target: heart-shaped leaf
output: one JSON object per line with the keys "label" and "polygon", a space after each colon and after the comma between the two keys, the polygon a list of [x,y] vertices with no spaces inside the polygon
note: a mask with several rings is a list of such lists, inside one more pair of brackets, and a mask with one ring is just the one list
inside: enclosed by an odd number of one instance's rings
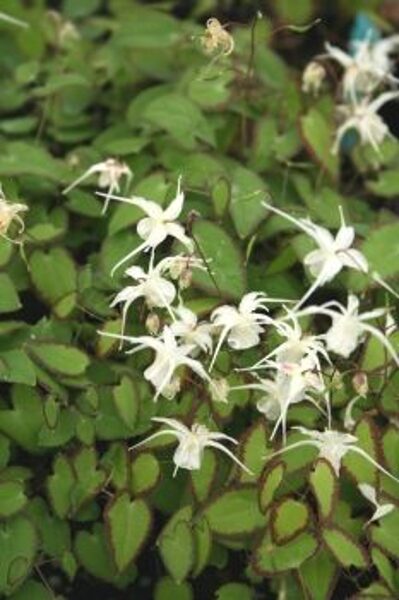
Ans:
{"label": "heart-shaped leaf", "polygon": [[105,516],[108,538],[115,565],[119,573],[123,572],[136,558],[150,531],[151,525],[151,513],[145,501],[141,499],[131,501],[127,493],[122,493],[111,501],[106,509]]}
{"label": "heart-shaped leaf", "polygon": [[195,540],[193,534],[191,521],[192,517],[192,507],[183,507],[170,519],[162,531],[158,539],[159,550],[165,566],[173,578],[177,583],[181,583],[186,578],[193,567],[194,563],[195,549]]}
{"label": "heart-shaped leaf", "polygon": [[352,566],[359,568],[366,568],[368,565],[368,558],[365,551],[347,532],[337,528],[324,528],[322,531],[322,537],[325,543],[336,559],[343,567],[348,568]]}
{"label": "heart-shaped leaf", "polygon": [[309,510],[306,504],[292,498],[287,497],[282,499],[277,503],[272,506],[271,513],[271,529],[273,541],[280,545],[286,543],[296,537],[305,529],[310,518]]}
{"label": "heart-shaped leaf", "polygon": [[323,459],[318,459],[313,470],[310,475],[310,481],[313,492],[317,500],[319,509],[319,514],[323,520],[328,520],[333,511],[338,493],[338,483],[336,475],[330,463]]}

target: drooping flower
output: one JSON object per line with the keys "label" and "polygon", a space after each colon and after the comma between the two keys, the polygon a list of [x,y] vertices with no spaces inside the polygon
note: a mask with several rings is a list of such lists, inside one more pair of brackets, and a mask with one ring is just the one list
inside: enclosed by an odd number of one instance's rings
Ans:
{"label": "drooping flower", "polygon": [[337,62],[344,68],[343,83],[343,94],[346,99],[354,101],[365,95],[369,95],[380,83],[396,83],[397,80],[393,77],[392,73],[394,65],[390,55],[395,48],[399,46],[399,36],[397,35],[373,42],[369,39],[357,42],[354,54],[352,55],[345,52],[341,49],[326,42],[327,55]]}
{"label": "drooping flower", "polygon": [[399,93],[398,91],[384,93],[372,100],[366,97],[354,103],[346,105],[339,105],[338,112],[343,121],[337,130],[336,137],[332,152],[336,154],[339,150],[342,140],[347,132],[354,129],[359,135],[360,143],[364,145],[370,144],[377,153],[380,154],[380,146],[386,137],[394,138],[387,125],[378,112],[384,104],[398,98]]}
{"label": "drooping flower", "polygon": [[263,202],[264,207],[289,221],[298,227],[314,240],[319,247],[306,255],[304,259],[304,265],[308,267],[311,275],[316,279],[296,306],[298,308],[312,295],[315,290],[329,282],[345,267],[351,268],[367,274],[369,268],[367,260],[361,252],[352,247],[355,235],[354,228],[346,225],[342,209],[340,209],[341,225],[335,237],[331,233],[328,229],[315,224],[309,219],[297,219],[282,210]]}
{"label": "drooping flower", "polygon": [[209,18],[206,23],[206,29],[204,33],[201,37],[201,43],[206,53],[211,54],[220,49],[222,56],[227,56],[233,52],[234,48],[234,40],[231,34],[221,24],[217,18]]}
{"label": "drooping flower", "polygon": [[362,483],[357,486],[362,495],[374,505],[375,509],[374,513],[365,526],[384,517],[395,509],[395,505],[390,503],[381,504],[377,498],[377,492],[375,488],[370,485],[366,483]]}
{"label": "drooping flower", "polygon": [[211,333],[212,326],[208,323],[204,322],[198,322],[197,314],[181,304],[178,308],[172,309],[177,319],[171,324],[170,328],[173,334],[176,338],[180,339],[182,343],[194,346],[193,354],[195,355],[200,350],[206,353],[211,352],[213,343]]}
{"label": "drooping flower", "polygon": [[220,337],[213,356],[209,370],[212,369],[224,340],[227,338],[227,344],[234,350],[241,350],[250,348],[256,346],[260,340],[260,335],[264,330],[264,326],[276,323],[271,317],[260,311],[267,311],[267,304],[271,302],[283,302],[285,300],[269,298],[264,294],[259,292],[250,292],[243,296],[238,307],[229,305],[224,305],[219,307],[214,310],[211,316],[211,320],[214,326],[221,329]]}
{"label": "drooping flower", "polygon": [[205,448],[209,447],[219,450],[228,456],[241,468],[246,472],[251,475],[253,474],[235,455],[220,442],[220,440],[228,441],[236,445],[238,444],[237,440],[221,432],[212,432],[204,425],[195,422],[190,429],[178,420],[170,418],[152,417],[153,421],[167,425],[168,429],[161,429],[144,440],[135,445],[131,449],[135,449],[160,436],[168,435],[172,435],[176,437],[178,441],[178,446],[174,454],[173,459],[175,466],[173,477],[175,476],[179,468],[190,470],[200,470]]}
{"label": "drooping flower", "polygon": [[137,346],[131,350],[127,350],[127,354],[132,354],[147,348],[154,350],[155,354],[155,358],[153,362],[144,372],[144,378],[154,386],[156,393],[153,400],[156,401],[160,395],[165,395],[165,391],[171,383],[176,370],[181,366],[187,366],[201,378],[209,382],[210,378],[206,371],[200,362],[190,357],[194,347],[193,345],[183,344],[179,345],[170,328],[165,325],[159,337],[145,336],[125,336],[102,331],[98,332],[102,335],[124,341]]}
{"label": "drooping flower", "polygon": [[272,358],[278,363],[295,363],[299,362],[307,356],[311,355],[319,371],[321,370],[319,355],[325,359],[328,364],[332,363],[324,346],[322,335],[312,335],[304,334],[300,325],[297,313],[284,307],[288,316],[279,320],[279,326],[277,330],[277,334],[287,339],[286,341],[279,345],[251,367],[243,369],[249,371],[258,370],[267,365]]}
{"label": "drooping flower", "polygon": [[350,294],[348,298],[347,308],[337,301],[331,301],[319,306],[305,308],[302,312],[302,314],[320,313],[329,316],[332,321],[332,325],[325,335],[327,349],[347,359],[363,340],[366,334],[368,333],[374,336],[381,342],[399,366],[399,358],[394,349],[387,336],[377,328],[367,323],[367,321],[380,317],[386,314],[386,309],[380,308],[359,314],[359,299],[354,295]]}
{"label": "drooping flower", "polygon": [[193,252],[194,248],[192,240],[185,234],[184,227],[175,221],[180,215],[183,208],[184,200],[184,194],[181,190],[181,178],[179,176],[176,195],[167,208],[163,209],[157,202],[134,196],[130,198],[110,194],[108,198],[138,207],[148,215],[137,223],[137,233],[145,241],[120,260],[112,269],[111,276],[123,264],[131,259],[140,252],[147,251],[151,251],[151,260],[153,260],[155,250],[166,238],[171,237],[177,239],[187,248],[189,252]]}
{"label": "drooping flower", "polygon": [[307,64],[303,72],[302,79],[302,92],[309,94],[313,94],[315,97],[320,91],[326,76],[326,71],[323,65],[319,62],[313,60]]}
{"label": "drooping flower", "polygon": [[24,212],[28,210],[28,205],[17,203],[12,203],[6,200],[0,184],[0,236],[12,243],[18,244],[21,242],[17,239],[13,239],[8,236],[8,231],[10,226],[13,221],[16,221],[19,226],[19,230],[18,234],[21,235],[24,231],[25,225],[20,213]]}
{"label": "drooping flower", "polygon": [[123,303],[121,335],[124,334],[128,310],[132,304],[139,298],[144,298],[148,307],[151,308],[158,307],[167,309],[173,320],[175,315],[172,311],[171,306],[176,296],[176,287],[162,276],[165,265],[165,261],[161,261],[154,268],[151,264],[147,273],[140,266],[133,266],[126,270],[124,273],[135,281],[135,285],[128,285],[119,292],[111,303],[111,307]]}
{"label": "drooping flower", "polygon": [[120,192],[120,180],[125,175],[128,186],[133,175],[128,165],[113,158],[106,159],[107,160],[94,164],[90,167],[79,177],[63,190],[63,194],[67,194],[73,189],[92,175],[99,174],[98,185],[101,189],[107,189],[107,192],[104,194],[105,200],[102,213],[105,213],[108,207],[111,196],[115,192]]}
{"label": "drooping flower", "polygon": [[311,354],[296,362],[277,362],[269,361],[265,368],[275,369],[275,375],[272,380],[258,377],[256,382],[230,388],[231,390],[244,389],[252,389],[262,392],[263,396],[257,403],[258,410],[264,414],[266,418],[276,422],[270,438],[274,438],[280,426],[281,427],[284,445],[286,440],[287,422],[287,415],[290,407],[305,400],[309,401],[321,410],[311,393],[323,394],[327,409],[327,413],[330,420],[330,406],[322,375],[317,369],[315,359]]}
{"label": "drooping flower", "polygon": [[228,396],[230,392],[231,388],[226,378],[212,378],[211,383],[210,381],[209,389],[211,396],[212,401],[216,402],[227,403],[228,401]]}
{"label": "drooping flower", "polygon": [[323,458],[329,462],[333,468],[338,477],[340,473],[341,465],[342,460],[348,452],[352,452],[361,456],[381,472],[390,478],[399,483],[399,480],[388,471],[361,448],[356,445],[358,440],[354,435],[333,430],[327,429],[323,432],[315,430],[310,430],[304,427],[298,426],[292,428],[309,437],[307,439],[298,441],[283,448],[266,457],[269,459],[276,456],[291,450],[305,446],[313,446],[317,448],[319,452],[319,458]]}

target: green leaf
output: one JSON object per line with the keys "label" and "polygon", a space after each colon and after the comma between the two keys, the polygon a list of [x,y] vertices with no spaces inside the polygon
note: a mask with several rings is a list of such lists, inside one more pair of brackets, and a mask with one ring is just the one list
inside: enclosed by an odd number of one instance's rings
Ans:
{"label": "green leaf", "polygon": [[366,568],[368,565],[368,559],[365,550],[353,540],[347,532],[336,528],[324,528],[322,531],[322,537],[326,545],[340,564],[345,568],[352,566],[359,568]]}
{"label": "green leaf", "polygon": [[74,512],[78,511],[81,507],[89,501],[100,491],[104,484],[106,479],[106,474],[101,468],[97,468],[97,456],[94,447],[83,447],[73,458],[73,470],[76,480],[70,494],[71,500],[71,505]]}
{"label": "green leaf", "polygon": [[318,459],[310,475],[310,481],[314,495],[317,499],[320,517],[324,520],[328,520],[333,512],[338,493],[338,482],[334,471],[330,463],[323,459]]}
{"label": "green leaf", "polygon": [[37,547],[37,536],[34,528],[28,519],[22,516],[17,516],[12,519],[0,524],[0,593],[7,596],[17,589],[28,575],[32,568],[36,553]]}
{"label": "green leaf", "polygon": [[228,208],[231,198],[231,190],[229,180],[221,176],[215,183],[212,188],[211,193],[212,200],[215,214],[217,218],[222,218],[225,214]]}
{"label": "green leaf", "polygon": [[385,198],[396,198],[399,194],[399,177],[398,173],[396,169],[382,171],[378,176],[376,180],[371,180],[367,181],[367,187],[374,195],[379,196]]}
{"label": "green leaf", "polygon": [[76,305],[77,275],[76,268],[74,262],[66,250],[62,248],[56,247],[46,252],[41,250],[35,250],[29,258],[30,274],[33,284],[38,294],[47,304],[51,306],[55,313],[60,318],[66,318],[74,309]]}
{"label": "green leaf", "polygon": [[[377,469],[364,458],[352,452],[348,452],[341,463],[350,473],[359,484],[365,482],[374,485],[376,480]],[[359,441],[357,445],[378,462],[377,434],[375,426],[370,418],[364,417],[356,426],[353,434],[357,437]]]}
{"label": "green leaf", "polygon": [[33,175],[39,178],[48,179],[53,181],[58,184],[60,181],[64,180],[67,169],[62,162],[55,159],[45,150],[39,146],[31,143],[17,141],[6,144],[3,148],[2,156],[0,158],[0,177],[14,177],[24,175]]}
{"label": "green leaf", "polygon": [[82,350],[62,344],[47,342],[37,342],[28,346],[28,351],[32,358],[38,360],[40,364],[51,372],[59,375],[63,375],[72,377],[82,375],[85,371],[89,363],[89,358]]}
{"label": "green leaf", "polygon": [[0,313],[7,313],[15,311],[22,307],[16,290],[14,285],[12,281],[8,275],[4,273],[0,273]]}
{"label": "green leaf", "polygon": [[272,541],[269,534],[266,534],[261,540],[254,553],[253,565],[256,572],[263,576],[268,576],[292,569],[296,569],[308,559],[316,552],[318,545],[316,538],[310,533],[304,532],[290,542],[281,546],[275,545]]}
{"label": "green leaf", "polygon": [[271,513],[271,529],[273,541],[279,545],[284,544],[296,537],[306,528],[310,518],[309,510],[306,504],[292,498],[287,497],[282,499],[276,504],[272,506]]}
{"label": "green leaf", "polygon": [[189,583],[185,582],[178,584],[172,579],[168,577],[164,577],[157,582],[154,595],[154,600],[171,600],[173,597],[173,600],[194,600],[192,589]]}
{"label": "green leaf", "polygon": [[395,569],[393,565],[387,556],[377,547],[372,547],[371,552],[372,563],[376,566],[381,577],[387,584],[391,590],[395,590]]}
{"label": "green leaf", "polygon": [[71,464],[65,456],[59,455],[55,460],[53,466],[53,474],[49,476],[47,483],[49,497],[53,510],[58,517],[62,519],[68,516],[71,510],[72,504],[72,491],[75,484],[75,476]]}
{"label": "green leaf", "polygon": [[168,14],[145,7],[135,5],[129,7],[129,16],[121,19],[118,30],[115,35],[115,43],[125,48],[132,48],[138,50],[155,48],[164,51],[169,49],[179,39],[181,30],[180,23]]}
{"label": "green leaf", "polygon": [[380,521],[378,526],[374,524],[371,528],[371,539],[373,543],[378,545],[383,550],[394,557],[396,560],[399,559],[399,536],[397,535],[399,524],[399,510],[395,510],[387,515]]}
{"label": "green leaf", "polygon": [[207,521],[204,517],[199,519],[195,519],[192,530],[194,536],[195,546],[195,551],[194,556],[195,560],[194,567],[192,571],[192,577],[197,577],[201,573],[208,563],[209,561],[212,549],[212,535]]}
{"label": "green leaf", "polygon": [[193,279],[193,284],[208,293],[215,295],[219,293],[224,297],[231,298],[240,299],[245,292],[246,282],[242,259],[236,245],[223,229],[215,224],[204,220],[196,222],[193,227],[193,236],[201,251],[201,253],[209,262],[209,267],[214,278],[211,278],[208,272],[197,269],[194,270]]}
{"label": "green leaf", "polygon": [[45,501],[41,497],[36,497],[29,502],[26,512],[39,533],[41,545],[41,550],[50,556],[59,559],[67,552],[71,550],[71,537],[70,528],[68,522],[60,519],[52,514],[49,510]]}
{"label": "green leaf", "polygon": [[245,238],[252,234],[259,225],[267,216],[267,211],[261,203],[265,200],[270,201],[270,195],[267,189],[265,182],[255,173],[238,165],[234,165],[231,176],[231,190],[230,213],[234,223],[236,231],[240,238]]}
{"label": "green leaf", "polygon": [[283,462],[272,462],[266,466],[262,474],[258,490],[258,500],[261,512],[265,513],[271,504],[278,488],[283,480],[286,468],[286,464]]}
{"label": "green leaf", "polygon": [[161,532],[157,542],[162,559],[167,570],[176,582],[179,583],[186,579],[194,564],[195,542],[192,530],[192,508],[188,506],[181,509],[170,519]]}
{"label": "green leaf", "polygon": [[185,148],[192,149],[196,147],[196,137],[212,146],[215,146],[215,138],[213,130],[199,108],[187,98],[177,93],[172,93],[164,95],[149,102],[143,113],[143,118],[154,125],[166,131]]}
{"label": "green leaf", "polygon": [[28,579],[30,580],[25,581],[12,596],[12,600],[53,600],[54,596],[51,590],[47,589],[44,584],[42,584],[32,579]]}
{"label": "green leaf", "polygon": [[113,564],[112,557],[108,548],[105,531],[104,527],[97,522],[91,532],[87,531],[79,531],[75,539],[74,548],[77,558],[86,571],[96,578],[113,584],[123,588],[130,582],[135,579],[137,571],[133,566],[125,574],[118,574]]}
{"label": "green leaf", "polygon": [[24,484],[18,481],[2,481],[0,484],[0,518],[8,518],[21,510],[25,505],[27,501],[27,498],[24,492]]}
{"label": "green leaf", "polygon": [[310,600],[325,600],[332,597],[333,588],[338,570],[336,563],[325,551],[320,551],[299,567],[301,582],[307,593]]}
{"label": "green leaf", "polygon": [[15,385],[12,389],[12,409],[0,411],[0,430],[9,437],[17,444],[32,453],[38,452],[38,438],[39,432],[44,423],[41,398],[35,389],[21,385]]}
{"label": "green leaf", "polygon": [[130,489],[133,496],[149,493],[157,484],[161,475],[161,471],[159,463],[155,456],[148,452],[142,452],[131,462],[131,480]]}
{"label": "green leaf", "polygon": [[[240,460],[258,477],[264,468],[265,456],[268,452],[267,443],[267,435],[264,418],[253,425],[249,430],[245,432],[240,445]],[[253,482],[254,477],[240,469],[239,474],[239,478],[241,483]]]}
{"label": "green leaf", "polygon": [[210,451],[205,451],[201,467],[201,469],[193,471],[190,471],[190,476],[194,494],[198,502],[201,503],[207,500],[212,491],[212,487],[215,481],[217,469],[217,461],[214,453]]}
{"label": "green leaf", "polygon": [[116,408],[122,420],[131,431],[134,431],[137,422],[139,409],[139,400],[137,387],[129,377],[125,376],[121,378],[121,383],[113,389],[113,397]]}
{"label": "green leaf", "polygon": [[[307,148],[323,169],[327,171],[335,180],[338,175],[339,163],[338,156],[333,154],[331,150],[333,143],[333,131],[331,126],[322,113],[315,108],[311,108],[307,114],[301,118],[301,123],[302,133]],[[332,123],[332,119],[329,121]]]}
{"label": "green leaf", "polygon": [[0,379],[5,382],[10,382],[24,384],[32,386],[36,385],[36,374],[34,366],[32,362],[23,350],[11,350],[0,353]]}
{"label": "green leaf", "polygon": [[208,503],[201,513],[208,521],[211,530],[214,534],[227,537],[234,536],[249,535],[265,524],[265,519],[257,507],[256,496],[256,489],[252,487],[243,487],[236,489],[231,489],[223,492]]}
{"label": "green leaf", "polygon": [[244,584],[240,583],[236,583],[232,582],[224,585],[219,588],[216,592],[216,596],[217,600],[253,600],[254,596],[251,588]]}
{"label": "green leaf", "polygon": [[127,493],[122,493],[111,501],[106,508],[105,519],[107,526],[108,537],[115,565],[119,573],[123,572],[136,558],[142,547],[150,531],[151,525],[151,513],[145,501],[140,499],[131,501]]}

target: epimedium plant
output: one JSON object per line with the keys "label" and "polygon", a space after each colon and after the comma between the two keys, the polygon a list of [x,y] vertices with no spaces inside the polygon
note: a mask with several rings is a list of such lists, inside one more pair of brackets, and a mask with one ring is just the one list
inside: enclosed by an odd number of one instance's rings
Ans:
{"label": "epimedium plant", "polygon": [[[78,2],[65,0],[59,13],[40,0],[29,3],[0,1],[2,88],[0,95],[1,176],[0,221],[0,380],[0,595],[16,599],[79,598],[88,595],[166,599],[279,597],[324,600],[334,597],[397,597],[399,468],[398,463],[398,337],[395,324],[398,223],[395,219],[399,146],[380,110],[397,99],[394,57],[399,40],[377,1],[362,36],[354,29],[351,49],[324,43],[340,33],[318,25],[328,7],[322,2],[270,2],[264,15],[247,6],[252,18],[230,25],[215,3],[200,3],[180,20],[172,2],[160,9],[128,0]],[[367,2],[337,5],[337,17],[346,23]],[[309,57],[307,39],[316,44]]]}

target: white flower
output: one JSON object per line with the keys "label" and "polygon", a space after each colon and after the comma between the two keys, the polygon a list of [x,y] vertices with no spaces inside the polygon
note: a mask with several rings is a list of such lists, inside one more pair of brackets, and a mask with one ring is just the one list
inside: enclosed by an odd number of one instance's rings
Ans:
{"label": "white flower", "polygon": [[238,443],[234,438],[222,433],[209,431],[207,427],[198,423],[194,423],[190,429],[182,423],[172,418],[153,417],[151,420],[168,425],[168,429],[163,429],[151,435],[141,442],[129,449],[134,449],[160,436],[167,435],[172,435],[176,437],[178,441],[178,446],[174,454],[173,459],[175,464],[174,477],[179,468],[190,470],[200,470],[204,452],[206,447],[214,448],[220,450],[232,459],[239,466],[250,475],[254,475],[243,463],[236,458],[232,452],[222,445],[219,440],[225,440],[237,445]]}
{"label": "white flower", "polygon": [[326,49],[329,56],[335,60],[344,68],[343,85],[343,91],[344,97],[353,101],[357,100],[358,96],[368,95],[382,82],[396,83],[397,80],[391,75],[394,65],[389,55],[399,43],[399,36],[394,36],[375,42],[365,40],[357,43],[355,52],[353,56],[345,52],[341,49],[326,42]]}
{"label": "white flower", "polygon": [[148,215],[137,223],[137,233],[145,241],[131,252],[120,260],[113,268],[111,274],[112,274],[123,264],[142,251],[151,251],[151,261],[153,258],[155,249],[168,237],[174,238],[181,242],[191,253],[194,249],[192,240],[186,236],[183,226],[176,222],[182,211],[184,202],[184,194],[181,190],[181,176],[178,180],[176,196],[171,202],[167,208],[163,209],[158,203],[139,197],[134,196],[130,198],[112,195],[108,198],[136,206],[143,210]]}
{"label": "white flower", "polygon": [[326,71],[323,65],[316,61],[309,62],[304,70],[302,77],[302,91],[305,93],[310,93],[316,95],[319,93],[326,75]]}
{"label": "white flower", "polygon": [[112,158],[110,158],[102,162],[96,163],[90,167],[78,178],[65,189],[63,190],[63,194],[67,194],[78,185],[89,177],[95,174],[99,174],[98,185],[101,189],[108,188],[106,193],[104,195],[105,201],[102,213],[105,213],[108,207],[111,196],[114,192],[120,192],[120,179],[124,176],[126,176],[127,184],[128,186],[132,177],[132,173],[129,167],[124,163]]}
{"label": "white flower", "polygon": [[270,302],[283,302],[284,300],[269,298],[264,294],[259,292],[251,292],[243,296],[239,304],[238,308],[230,305],[224,305],[214,310],[211,316],[211,320],[214,326],[221,329],[220,337],[213,356],[209,370],[212,369],[223,342],[227,338],[227,344],[234,350],[241,350],[250,348],[256,346],[260,340],[260,335],[264,330],[264,326],[268,324],[275,324],[274,320],[263,312],[258,312],[268,310],[266,304]]}
{"label": "white flower", "polygon": [[[330,365],[331,362],[322,340],[323,335],[308,335],[303,333],[298,319],[298,315],[294,312],[286,308],[287,316],[279,320],[278,334],[287,340],[279,345],[267,355],[251,367],[244,369],[248,371],[257,370],[268,364],[271,358],[275,358],[276,363],[294,363],[299,362],[307,356],[312,355],[318,370],[321,371],[320,361],[318,355],[322,356]],[[291,323],[284,320],[289,319]]]}
{"label": "white flower", "polygon": [[336,140],[332,152],[336,154],[339,150],[343,138],[349,130],[356,130],[359,136],[361,145],[370,144],[379,155],[380,153],[379,147],[387,136],[393,138],[386,124],[378,113],[381,107],[386,103],[399,97],[399,92],[387,92],[382,94],[373,100],[366,97],[350,105],[342,105],[337,108],[344,120],[338,129],[336,135]]}
{"label": "white flower", "polygon": [[384,316],[387,310],[380,308],[360,314],[359,313],[359,299],[354,295],[349,295],[347,307],[336,301],[331,301],[319,307],[310,307],[301,312],[304,314],[318,313],[325,314],[330,317],[332,321],[332,325],[325,335],[327,349],[347,359],[363,340],[365,334],[369,333],[374,336],[382,343],[392,356],[398,366],[399,364],[399,358],[385,334],[375,327],[367,323],[368,320]]}
{"label": "white flower", "polygon": [[353,430],[356,424],[356,422],[352,415],[354,407],[357,402],[365,396],[362,395],[357,395],[349,401],[348,405],[346,407],[344,417],[344,428],[349,431]]}
{"label": "white flower", "polygon": [[116,338],[138,346],[132,350],[127,351],[128,354],[132,354],[144,349],[149,348],[155,350],[155,357],[154,361],[144,372],[144,378],[154,386],[156,393],[154,397],[155,402],[161,394],[164,395],[173,380],[173,376],[178,367],[183,366],[187,366],[192,370],[201,378],[209,382],[210,378],[201,363],[189,356],[193,350],[193,345],[179,345],[175,337],[169,327],[165,326],[159,337],[145,336],[132,337],[100,331],[99,333],[104,336]]}
{"label": "white flower", "polygon": [[345,267],[351,268],[366,273],[368,272],[368,262],[362,253],[352,247],[354,241],[355,233],[354,228],[346,225],[342,209],[340,209],[341,225],[335,237],[331,233],[328,229],[315,224],[309,219],[297,219],[283,211],[273,206],[263,202],[263,205],[268,209],[289,221],[298,227],[314,240],[319,247],[307,254],[304,259],[304,265],[308,267],[311,274],[316,280],[305,294],[296,307],[297,308],[303,304],[317,288],[322,286],[329,282]]}
{"label": "white flower", "polygon": [[212,346],[211,325],[205,322],[198,322],[197,315],[187,308],[181,305],[177,309],[173,309],[174,313],[177,318],[171,325],[170,328],[174,336],[180,339],[185,344],[192,345],[194,348],[193,353],[197,353],[200,350],[207,353],[212,351]]}
{"label": "white flower", "polygon": [[20,213],[28,210],[28,205],[16,203],[11,203],[6,200],[2,189],[0,185],[0,237],[2,237],[8,241],[19,244],[21,241],[10,238],[7,234],[10,226],[13,221],[17,222],[19,226],[19,235],[21,235],[25,228],[24,222],[20,215]]}
{"label": "white flower", "polygon": [[257,408],[270,420],[276,421],[270,439],[274,438],[281,425],[283,440],[285,444],[287,427],[286,423],[288,411],[291,405],[307,400],[314,404],[318,410],[321,410],[318,404],[310,394],[313,392],[324,393],[329,417],[330,413],[329,400],[321,374],[317,370],[316,364],[313,356],[309,355],[295,363],[286,362],[280,363],[269,361],[267,367],[276,370],[275,377],[271,379],[257,378],[257,382],[231,388],[232,390],[239,389],[254,389],[265,394],[257,404]]}
{"label": "white flower", "polygon": [[176,288],[171,282],[162,277],[162,273],[165,266],[165,262],[161,261],[154,267],[150,266],[147,274],[140,266],[133,266],[126,270],[124,273],[137,282],[135,285],[128,285],[119,292],[111,303],[111,308],[123,302],[124,306],[122,312],[122,323],[121,334],[124,334],[128,310],[134,301],[141,297],[145,299],[147,306],[151,309],[155,307],[166,308],[172,317],[175,317],[170,307],[176,296]]}
{"label": "white flower", "polygon": [[308,429],[304,427],[297,426],[292,428],[306,435],[309,439],[298,441],[275,452],[267,457],[269,459],[290,450],[309,445],[317,448],[319,452],[319,458],[323,458],[329,462],[333,468],[337,476],[339,477],[342,459],[349,452],[353,452],[363,457],[377,469],[390,478],[399,483],[399,480],[378,463],[361,448],[355,444],[359,441],[354,435],[333,430],[327,429],[323,432]]}
{"label": "white flower", "polygon": [[395,505],[390,503],[382,504],[378,503],[376,489],[367,483],[363,483],[358,485],[361,494],[375,506],[375,512],[365,526],[384,517],[395,509]]}

